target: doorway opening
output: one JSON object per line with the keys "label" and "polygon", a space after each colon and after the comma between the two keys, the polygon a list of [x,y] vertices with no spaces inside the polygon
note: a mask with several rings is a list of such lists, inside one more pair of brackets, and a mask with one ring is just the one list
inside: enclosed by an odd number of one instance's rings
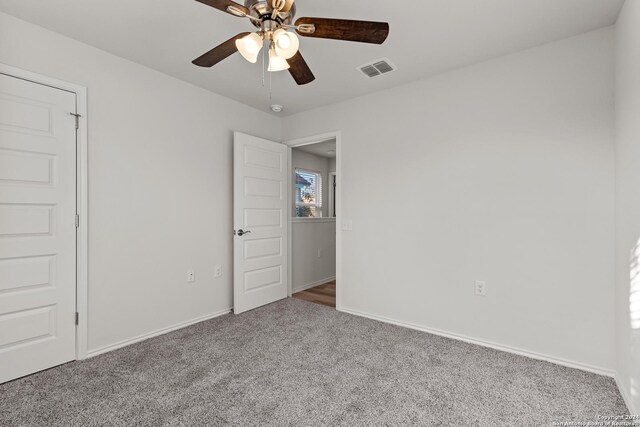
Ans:
{"label": "doorway opening", "polygon": [[336,135],[292,146],[291,155],[291,220],[290,224],[291,236],[291,293],[294,298],[336,308],[337,268],[337,215],[339,208],[337,193],[339,188],[338,159],[338,144]]}

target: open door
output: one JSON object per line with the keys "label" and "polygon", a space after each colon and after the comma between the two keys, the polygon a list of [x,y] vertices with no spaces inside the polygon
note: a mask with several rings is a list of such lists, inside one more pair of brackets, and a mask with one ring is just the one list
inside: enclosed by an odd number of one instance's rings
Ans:
{"label": "open door", "polygon": [[288,194],[288,146],[236,132],[234,136],[234,313],[238,314],[286,298],[288,294],[288,227],[287,222]]}

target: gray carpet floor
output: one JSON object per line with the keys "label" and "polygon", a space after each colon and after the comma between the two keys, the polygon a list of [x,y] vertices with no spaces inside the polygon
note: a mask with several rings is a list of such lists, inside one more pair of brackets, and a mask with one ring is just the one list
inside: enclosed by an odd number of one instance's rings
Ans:
{"label": "gray carpet floor", "polygon": [[543,426],[558,421],[594,420],[597,415],[622,415],[628,413],[612,379],[588,373],[345,314],[326,307],[292,299],[287,299],[239,316],[227,315],[84,361],[70,363],[0,386],[0,426],[207,426],[226,425],[259,426],[307,426],[330,425],[358,426],[409,425],[444,426]]}

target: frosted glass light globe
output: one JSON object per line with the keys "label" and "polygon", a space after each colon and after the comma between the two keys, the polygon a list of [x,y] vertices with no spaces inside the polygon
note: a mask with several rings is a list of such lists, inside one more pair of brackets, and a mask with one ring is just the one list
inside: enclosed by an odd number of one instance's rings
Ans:
{"label": "frosted glass light globe", "polygon": [[258,55],[261,50],[263,46],[263,39],[259,35],[255,33],[251,33],[235,42],[238,50],[244,58],[248,61],[252,63],[256,63]]}
{"label": "frosted glass light globe", "polygon": [[281,71],[289,69],[290,67],[287,61],[283,58],[279,56],[274,49],[270,49],[269,54],[269,63],[268,72],[274,72]]}
{"label": "frosted glass light globe", "polygon": [[278,56],[285,59],[289,59],[295,55],[298,51],[299,47],[299,40],[297,36],[293,33],[280,28],[274,32],[273,37],[276,52]]}

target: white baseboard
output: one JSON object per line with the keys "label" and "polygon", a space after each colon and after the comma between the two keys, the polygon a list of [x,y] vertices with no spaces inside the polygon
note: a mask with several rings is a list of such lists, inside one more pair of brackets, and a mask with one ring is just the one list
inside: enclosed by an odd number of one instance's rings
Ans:
{"label": "white baseboard", "polygon": [[115,350],[139,342],[183,328],[230,313],[233,309],[227,309],[219,312],[207,315],[184,322],[148,333],[144,334],[112,344],[88,351],[87,356],[89,358]]}
{"label": "white baseboard", "polygon": [[[631,415],[640,415],[640,411],[639,408],[635,408],[632,400],[628,393],[626,388],[622,386],[622,383],[617,374],[615,377],[615,381],[620,393],[622,396],[625,403]],[[635,421],[635,425],[640,426],[640,419]]]}
{"label": "white baseboard", "polygon": [[361,312],[340,306],[337,310],[347,313],[362,317],[416,330],[481,346],[486,347],[535,359],[550,362],[559,365],[610,377],[615,377],[615,371],[610,369],[602,368],[543,354],[482,340],[450,332],[426,327],[381,316]]}
{"label": "white baseboard", "polygon": [[336,279],[336,276],[332,276],[334,277],[329,277],[315,282],[300,286],[296,287],[292,289],[292,293],[296,293],[321,285],[334,280]]}

